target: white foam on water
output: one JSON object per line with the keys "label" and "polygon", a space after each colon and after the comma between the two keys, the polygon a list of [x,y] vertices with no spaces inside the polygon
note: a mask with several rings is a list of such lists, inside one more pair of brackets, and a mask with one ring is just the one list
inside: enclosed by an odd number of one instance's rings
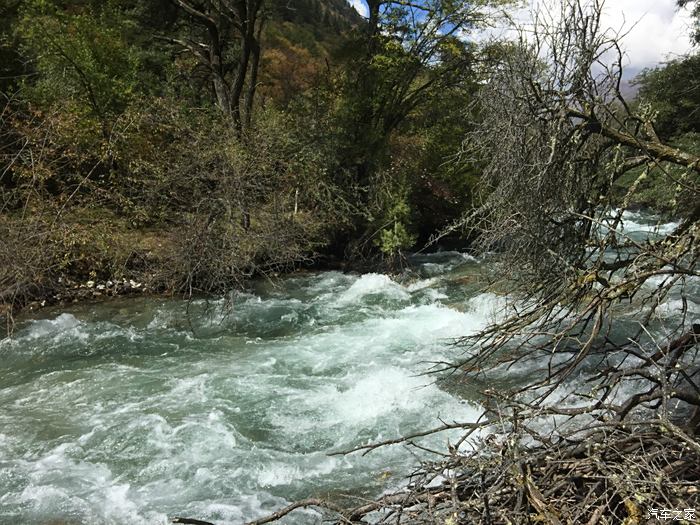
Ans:
{"label": "white foam on water", "polygon": [[86,322],[69,313],[63,313],[52,319],[46,319],[34,320],[20,326],[16,333],[9,337],[0,340],[0,351],[10,352],[15,356],[23,354],[46,355],[63,352],[70,349],[72,355],[86,355],[91,354],[99,350],[99,341],[111,341],[117,338],[124,338],[131,342],[138,342],[143,340],[143,335],[132,326],[122,327],[106,321]]}
{"label": "white foam on water", "polygon": [[384,367],[380,370],[370,372],[349,382],[352,386],[346,390],[330,389],[323,393],[322,405],[328,415],[328,423],[341,423],[348,426],[371,423],[380,418],[385,417],[393,413],[418,411],[424,409],[429,401],[436,401],[437,393],[435,388],[426,386],[426,378],[409,375],[406,370],[393,367]]}
{"label": "white foam on water", "polygon": [[416,281],[410,283],[405,286],[405,289],[409,292],[416,292],[416,291],[428,289],[436,284],[440,280],[434,277],[432,278],[424,279],[420,279]]}
{"label": "white foam on water", "polygon": [[[423,361],[451,355],[455,351],[449,345],[453,338],[471,334],[484,327],[492,319],[476,310],[461,312],[438,303],[408,306],[383,317],[370,317],[356,323],[305,336],[294,342],[294,364],[307,363],[317,375],[339,367],[350,368],[370,364],[374,366],[403,365],[414,374],[420,372],[426,368],[418,364]],[[483,298],[483,303],[494,307],[494,297]]]}
{"label": "white foam on water", "polygon": [[395,300],[406,301],[410,299],[410,295],[404,287],[394,281],[388,276],[383,274],[369,273],[361,276],[344,292],[337,298],[337,305],[346,305],[359,302],[359,300],[369,295],[382,295]]}
{"label": "white foam on water", "polygon": [[326,382],[314,390],[289,390],[278,407],[285,409],[268,415],[269,423],[283,434],[289,436],[298,436],[303,439],[313,435],[317,438],[332,438],[329,444],[335,448],[352,446],[361,436],[370,441],[379,441],[409,433],[411,428],[429,428],[441,425],[438,418],[447,420],[470,421],[476,420],[480,411],[474,406],[467,404],[447,393],[436,385],[432,376],[417,375],[408,368],[370,361],[363,367],[356,368],[341,377]]}
{"label": "white foam on water", "polygon": [[[675,221],[663,222],[659,217],[645,213],[626,210],[622,213],[621,220],[617,227],[616,231],[624,235],[628,235],[633,238],[647,238],[651,235],[667,235],[673,232],[681,223]],[[611,228],[613,218],[619,214],[619,210],[613,209],[610,217],[605,220],[606,224],[597,225],[596,229],[601,235],[605,235]]]}
{"label": "white foam on water", "polygon": [[444,273],[445,268],[446,264],[434,263],[425,263],[420,267],[429,275],[438,275]]}
{"label": "white foam on water", "polygon": [[632,233],[636,232],[645,233],[653,233],[661,235],[666,235],[672,233],[679,225],[679,223],[671,222],[672,223],[649,224],[645,224],[623,219],[622,231],[626,233]]}
{"label": "white foam on water", "polygon": [[173,311],[164,309],[161,309],[156,311],[149,323],[148,322],[147,329],[149,330],[166,329],[173,328],[175,324],[176,319],[175,315]]}
{"label": "white foam on water", "polygon": [[303,278],[305,287],[312,291],[319,292],[337,291],[351,284],[357,279],[354,276],[336,271],[329,271],[312,276]]}
{"label": "white foam on water", "polygon": [[[237,525],[255,518],[259,518],[270,513],[272,509],[279,509],[288,503],[285,499],[274,497],[265,491],[261,491],[257,494],[242,496],[240,504],[231,504],[224,501],[191,505],[182,513],[189,516],[195,515],[222,525]],[[315,511],[307,512],[299,511],[287,517],[287,522],[296,524],[309,523],[315,523],[307,520],[309,516],[320,516]],[[300,516],[306,516],[307,521],[299,520]]]}
{"label": "white foam on water", "polygon": [[661,235],[666,235],[673,232],[679,226],[680,222],[663,222],[652,216],[646,215],[642,213],[629,211],[625,211],[622,215],[620,230],[625,233],[653,233]]}
{"label": "white foam on water", "polygon": [[482,328],[489,324],[504,320],[510,314],[509,309],[513,306],[512,299],[504,295],[499,295],[492,293],[482,293],[469,299],[467,303],[469,311],[479,320],[478,327]]}
{"label": "white foam on water", "polygon": [[338,465],[340,460],[333,457],[324,456],[320,454],[315,454],[312,459],[301,464],[291,464],[287,462],[275,461],[266,464],[260,467],[257,473],[257,480],[262,487],[266,488],[286,485],[290,485],[298,481],[321,477],[332,473]]}
{"label": "white foam on water", "polygon": [[[147,524],[167,522],[167,516],[153,511],[142,513],[139,502],[134,500],[134,494],[129,484],[117,481],[106,466],[72,459],[81,453],[80,449],[66,442],[33,461],[25,461],[24,467],[27,471],[28,482],[20,492],[8,492],[0,498],[0,507],[18,506],[24,510],[25,520],[19,521],[30,523],[34,522],[45,523],[50,520],[65,518],[69,523],[77,520],[82,523]],[[14,468],[20,465],[15,463]]]}
{"label": "white foam on water", "polygon": [[79,327],[81,323],[74,315],[67,313],[62,313],[54,319],[41,320],[33,321],[29,327],[25,331],[22,335],[30,339],[35,339],[49,335],[54,336],[70,331],[74,331]]}
{"label": "white foam on water", "polygon": [[622,231],[627,232],[637,232],[656,233],[662,235],[666,235],[673,232],[680,224],[679,222],[662,222],[640,212],[625,211],[622,215]]}
{"label": "white foam on water", "polygon": [[194,400],[203,403],[207,401],[207,392],[206,383],[210,376],[206,373],[191,377],[175,379],[170,396],[176,399],[181,399],[186,398],[190,402]]}

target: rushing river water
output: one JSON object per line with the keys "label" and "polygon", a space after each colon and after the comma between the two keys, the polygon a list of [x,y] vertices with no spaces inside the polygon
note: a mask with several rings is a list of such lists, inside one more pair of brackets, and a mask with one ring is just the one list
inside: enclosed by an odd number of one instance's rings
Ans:
{"label": "rushing river water", "polygon": [[[167,516],[182,515],[223,523],[239,523],[274,511],[289,501],[311,495],[338,497],[345,493],[372,496],[398,485],[415,461],[409,450],[395,445],[365,456],[333,457],[327,453],[375,440],[387,439],[440,424],[437,418],[465,421],[476,417],[477,408],[465,400],[464,388],[457,395],[433,384],[434,378],[419,375],[433,360],[454,356],[447,339],[469,333],[486,323],[492,295],[474,296],[474,291],[453,279],[479,270],[471,258],[452,252],[416,259],[422,278],[403,286],[380,274],[352,275],[330,272],[294,276],[275,283],[259,283],[253,293],[236,296],[231,312],[222,303],[194,302],[187,313],[183,302],[152,299],[118,300],[75,308],[24,323],[11,339],[0,343],[3,365],[0,380],[0,523],[166,523]],[[302,513],[291,519],[299,523],[315,522],[312,515]],[[432,441],[444,447],[444,436]]]}
{"label": "rushing river water", "polygon": [[[45,313],[22,324],[12,338],[0,342],[0,524],[164,524],[176,514],[232,525],[263,516],[294,500],[307,497],[373,497],[399,486],[415,464],[417,451],[403,446],[384,447],[367,455],[331,456],[327,453],[434,427],[442,420],[472,421],[479,415],[477,385],[436,383],[433,376],[420,375],[435,361],[454,359],[458,350],[449,345],[451,338],[470,334],[487,324],[503,300],[479,291],[472,278],[481,269],[473,258],[459,253],[449,252],[413,258],[419,278],[401,285],[379,274],[349,275],[333,272],[301,274],[272,283],[259,282],[250,293],[235,296],[230,311],[223,302],[194,301],[187,313],[184,302],[153,299],[116,300]],[[317,523],[320,517],[312,511],[301,511],[287,517],[285,523]],[[442,448],[448,435],[430,437],[422,443]]]}

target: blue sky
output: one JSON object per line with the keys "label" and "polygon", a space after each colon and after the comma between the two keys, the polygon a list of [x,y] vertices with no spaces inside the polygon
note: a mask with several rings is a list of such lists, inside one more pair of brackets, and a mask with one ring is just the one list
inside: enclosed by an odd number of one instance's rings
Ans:
{"label": "blue sky", "polygon": [[[688,11],[678,11],[674,0],[607,0],[605,10],[606,15],[605,24],[615,30],[630,31],[623,41],[623,46],[626,51],[628,60],[628,68],[633,72],[656,65],[666,60],[687,52],[692,48],[689,36],[691,20]],[[368,10],[364,0],[347,0],[361,15],[366,16]],[[527,21],[529,8],[513,10],[517,19]],[[552,0],[526,0],[530,6]]]}

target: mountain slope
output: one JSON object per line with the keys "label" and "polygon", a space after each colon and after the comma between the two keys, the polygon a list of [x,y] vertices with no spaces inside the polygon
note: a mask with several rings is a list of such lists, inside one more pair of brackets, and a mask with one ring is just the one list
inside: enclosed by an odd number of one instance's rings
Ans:
{"label": "mountain slope", "polygon": [[272,6],[278,17],[283,21],[308,26],[321,36],[325,33],[334,31],[341,32],[361,23],[363,19],[345,0],[271,0]]}

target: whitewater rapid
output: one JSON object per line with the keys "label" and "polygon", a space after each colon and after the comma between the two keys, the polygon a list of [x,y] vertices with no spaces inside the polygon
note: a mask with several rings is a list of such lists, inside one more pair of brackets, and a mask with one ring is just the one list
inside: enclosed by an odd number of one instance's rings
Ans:
{"label": "whitewater rapid", "polygon": [[[49,523],[166,524],[171,516],[186,516],[224,524],[237,524],[263,516],[297,499],[313,496],[334,499],[372,497],[401,486],[422,451],[401,445],[381,448],[368,455],[329,456],[333,452],[438,426],[441,421],[469,421],[478,418],[477,387],[463,384],[452,388],[425,374],[436,360],[452,361],[459,351],[450,344],[453,338],[473,333],[487,324],[499,308],[500,298],[467,285],[480,266],[465,254],[450,252],[414,258],[419,277],[400,285],[382,274],[348,275],[335,272],[310,273],[272,283],[260,282],[248,293],[210,302],[196,301],[187,307],[183,302],[152,299],[119,300],[46,313],[21,325],[12,338],[0,342],[0,523],[45,524]],[[317,523],[321,516],[310,510],[293,514],[285,523]],[[443,449],[450,433],[425,438],[421,443]]]}

